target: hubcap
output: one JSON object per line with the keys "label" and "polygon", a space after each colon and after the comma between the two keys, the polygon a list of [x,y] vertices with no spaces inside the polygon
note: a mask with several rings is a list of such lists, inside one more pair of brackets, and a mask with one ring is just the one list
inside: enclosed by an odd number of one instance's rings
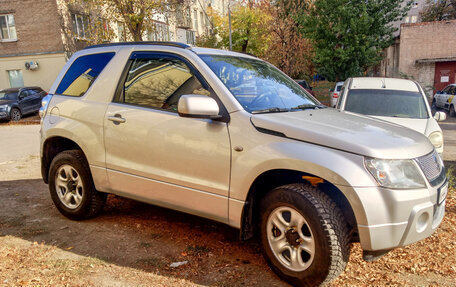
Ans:
{"label": "hubcap", "polygon": [[267,236],[269,245],[276,258],[285,267],[293,271],[298,272],[306,270],[312,264],[315,253],[315,240],[309,225],[303,216],[294,208],[282,206],[284,207],[279,207],[272,211],[267,222]]}
{"label": "hubcap", "polygon": [[62,165],[58,170],[56,174],[55,183],[57,194],[60,200],[66,207],[70,209],[74,209],[78,208],[82,201],[84,190],[83,184],[81,179],[78,173],[72,166],[68,165]]}
{"label": "hubcap", "polygon": [[17,121],[20,120],[20,114],[18,110],[14,109],[12,112],[12,116],[11,116],[13,120],[13,121]]}

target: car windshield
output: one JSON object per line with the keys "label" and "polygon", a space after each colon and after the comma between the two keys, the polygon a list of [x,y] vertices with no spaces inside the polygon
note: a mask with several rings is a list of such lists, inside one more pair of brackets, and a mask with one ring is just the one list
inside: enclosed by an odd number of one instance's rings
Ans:
{"label": "car windshield", "polygon": [[231,92],[240,104],[249,112],[255,113],[272,112],[284,112],[301,110],[311,108],[320,108],[321,104],[307,93],[307,92],[294,81],[290,79],[276,68],[270,64],[260,60],[243,57],[239,57],[222,55],[200,55],[203,60]]}
{"label": "car windshield", "polygon": [[17,98],[17,93],[15,92],[0,92],[0,100],[16,100]]}
{"label": "car windshield", "polygon": [[418,92],[392,90],[362,89],[351,89],[348,94],[345,105],[345,110],[366,115],[390,117],[423,119],[429,117],[424,100],[423,96]]}

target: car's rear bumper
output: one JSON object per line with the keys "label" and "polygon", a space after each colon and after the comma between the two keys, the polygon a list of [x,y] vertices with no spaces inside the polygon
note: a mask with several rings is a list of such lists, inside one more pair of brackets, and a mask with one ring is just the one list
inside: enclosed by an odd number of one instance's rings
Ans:
{"label": "car's rear bumper", "polygon": [[438,227],[441,223],[444,217],[445,209],[445,200],[439,206],[437,197],[439,188],[446,187],[446,181],[435,188],[411,190],[392,190],[381,188],[361,188],[357,190],[362,202],[368,201],[366,212],[367,218],[369,224],[365,225],[359,224],[358,229],[362,249],[370,251],[385,250],[407,245],[429,237]]}

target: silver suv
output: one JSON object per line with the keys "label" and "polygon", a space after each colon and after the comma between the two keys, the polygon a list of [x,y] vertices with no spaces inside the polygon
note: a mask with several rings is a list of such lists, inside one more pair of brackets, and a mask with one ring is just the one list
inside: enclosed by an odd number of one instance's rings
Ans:
{"label": "silver suv", "polygon": [[209,218],[240,229],[241,240],[259,236],[267,262],[279,276],[294,285],[317,285],[331,281],[343,271],[348,261],[351,242],[360,242],[366,260],[376,259],[390,250],[429,237],[443,220],[447,185],[443,163],[430,141],[420,133],[376,119],[325,108],[291,79],[271,65],[252,56],[225,51],[192,47],[177,43],[144,42],[92,46],[74,54],[62,70],[42,104],[41,155],[43,179],[49,186],[51,196],[58,210],[70,219],[80,220],[95,216],[103,209],[107,192]]}

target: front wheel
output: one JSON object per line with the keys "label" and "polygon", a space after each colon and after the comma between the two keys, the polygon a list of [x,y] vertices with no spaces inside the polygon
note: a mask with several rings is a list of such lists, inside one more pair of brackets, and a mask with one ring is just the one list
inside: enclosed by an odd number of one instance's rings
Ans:
{"label": "front wheel", "polygon": [[264,255],[272,270],[283,279],[296,286],[317,286],[328,283],[337,277],[346,267],[350,251],[348,226],[339,209],[331,199],[319,189],[306,184],[291,184],[276,188],[266,195],[262,202],[261,227],[261,241]]}
{"label": "front wheel", "polygon": [[59,211],[65,216],[74,220],[81,220],[96,216],[103,208],[106,198],[106,194],[96,191],[87,161],[81,150],[68,150],[60,153],[52,160],[49,172],[49,187],[52,200]]}
{"label": "front wheel", "polygon": [[11,109],[10,115],[10,119],[15,122],[19,121],[21,119],[22,115],[19,109],[15,108]]}

